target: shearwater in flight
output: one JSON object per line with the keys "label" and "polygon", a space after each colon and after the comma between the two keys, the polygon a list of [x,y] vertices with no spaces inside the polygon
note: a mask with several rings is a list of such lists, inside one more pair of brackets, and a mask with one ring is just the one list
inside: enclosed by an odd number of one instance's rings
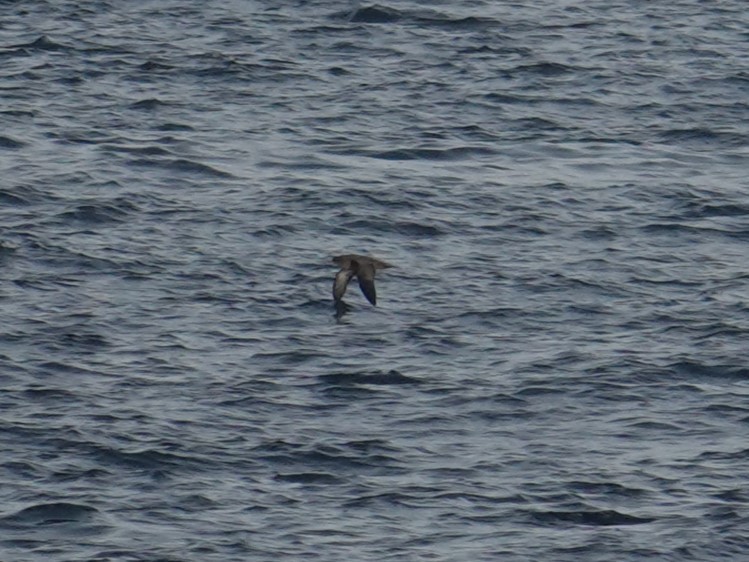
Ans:
{"label": "shearwater in flight", "polygon": [[374,279],[376,270],[393,267],[392,265],[377,259],[370,257],[352,254],[335,256],[332,261],[341,267],[340,271],[336,274],[333,287],[333,297],[337,306],[341,301],[350,281],[353,277],[357,278],[361,291],[370,303],[376,306],[376,293]]}

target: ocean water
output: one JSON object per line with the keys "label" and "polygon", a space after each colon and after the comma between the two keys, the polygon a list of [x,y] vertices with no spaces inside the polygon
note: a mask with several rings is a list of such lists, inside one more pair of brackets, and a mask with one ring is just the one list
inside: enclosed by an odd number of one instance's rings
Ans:
{"label": "ocean water", "polygon": [[[739,1],[397,2],[378,4],[314,1],[142,2],[6,1],[0,9],[0,303],[0,559],[7,561],[232,561],[265,560],[378,561],[724,561],[749,556],[749,289],[749,13]],[[377,274],[378,306],[373,308],[352,283],[346,313],[336,315],[331,296],[335,254],[367,253],[396,265]]]}

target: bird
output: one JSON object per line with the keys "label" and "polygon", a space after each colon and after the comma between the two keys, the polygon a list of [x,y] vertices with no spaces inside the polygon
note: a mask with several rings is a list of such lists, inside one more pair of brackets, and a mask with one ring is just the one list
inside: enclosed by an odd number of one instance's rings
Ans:
{"label": "bird", "polygon": [[341,267],[340,271],[336,274],[333,286],[333,295],[336,306],[341,302],[350,281],[353,277],[357,278],[361,291],[367,299],[372,305],[376,306],[376,293],[374,279],[376,270],[394,267],[392,265],[375,258],[353,254],[349,254],[333,257],[332,262]]}

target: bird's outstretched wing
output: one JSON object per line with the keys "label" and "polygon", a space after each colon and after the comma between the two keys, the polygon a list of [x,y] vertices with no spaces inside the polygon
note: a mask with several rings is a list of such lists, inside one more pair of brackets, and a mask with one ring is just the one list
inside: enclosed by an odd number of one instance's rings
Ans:
{"label": "bird's outstretched wing", "polygon": [[333,297],[336,302],[340,301],[345,293],[350,280],[354,273],[351,269],[342,269],[336,274],[333,287]]}
{"label": "bird's outstretched wing", "polygon": [[376,305],[376,293],[374,280],[375,272],[375,266],[371,263],[367,262],[367,263],[360,264],[357,273],[358,283],[363,294],[372,305]]}

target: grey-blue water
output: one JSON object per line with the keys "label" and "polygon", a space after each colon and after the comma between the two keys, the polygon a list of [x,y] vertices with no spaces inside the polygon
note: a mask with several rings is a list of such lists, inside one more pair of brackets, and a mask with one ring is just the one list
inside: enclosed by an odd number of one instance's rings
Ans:
{"label": "grey-blue water", "polygon": [[[4,561],[472,561],[726,561],[749,556],[749,48],[749,14],[743,1],[394,2],[381,5],[313,1],[143,2],[5,1],[0,9],[0,299],[0,559]],[[378,307],[371,307],[354,284],[346,295],[349,311],[337,318],[332,303],[333,254],[368,253],[397,266],[377,275]]]}

